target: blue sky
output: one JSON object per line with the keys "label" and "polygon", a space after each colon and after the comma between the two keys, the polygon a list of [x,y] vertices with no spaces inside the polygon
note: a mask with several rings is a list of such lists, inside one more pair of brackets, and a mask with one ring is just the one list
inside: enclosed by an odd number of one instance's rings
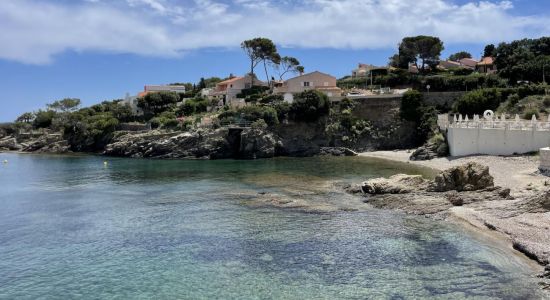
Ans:
{"label": "blue sky", "polygon": [[455,51],[466,50],[479,57],[485,44],[527,37],[550,35],[550,0],[484,1],[458,0],[135,0],[0,0],[0,7],[0,89],[0,122],[11,121],[23,112],[43,108],[45,104],[66,97],[81,98],[85,105],[123,97],[126,92],[134,94],[141,90],[144,84],[160,84],[174,82],[196,82],[201,77],[224,77],[232,73],[242,76],[248,69],[246,57],[238,46],[242,40],[258,36],[271,38],[278,44],[281,54],[297,57],[308,71],[319,70],[341,77],[348,74],[359,62],[383,65],[396,50],[397,43],[405,36],[425,34],[440,36],[445,44],[444,58]]}

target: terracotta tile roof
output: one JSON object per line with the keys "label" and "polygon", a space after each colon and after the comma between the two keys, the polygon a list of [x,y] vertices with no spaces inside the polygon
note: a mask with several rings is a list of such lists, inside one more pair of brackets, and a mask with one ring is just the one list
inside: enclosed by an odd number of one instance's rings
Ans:
{"label": "terracotta tile roof", "polygon": [[485,57],[477,64],[480,65],[490,65],[494,64],[494,60],[493,57]]}
{"label": "terracotta tile roof", "polygon": [[236,77],[229,79],[218,83],[219,85],[223,85],[231,83],[244,78],[245,77]]}

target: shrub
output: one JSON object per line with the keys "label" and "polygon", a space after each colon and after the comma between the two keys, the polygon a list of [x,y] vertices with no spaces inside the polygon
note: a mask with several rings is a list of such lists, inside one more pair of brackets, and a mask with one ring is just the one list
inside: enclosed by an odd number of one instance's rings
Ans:
{"label": "shrub", "polygon": [[309,90],[296,95],[294,101],[291,106],[291,112],[295,120],[306,121],[313,121],[318,120],[322,116],[328,115],[330,109],[330,105],[328,97],[323,93],[313,90]]}
{"label": "shrub", "polygon": [[405,120],[415,122],[419,121],[421,114],[421,109],[424,105],[423,95],[419,92],[415,90],[407,91],[403,96],[401,100],[400,117]]}
{"label": "shrub", "polygon": [[238,98],[246,98],[249,96],[255,95],[259,95],[263,94],[270,89],[268,88],[270,87],[262,86],[254,86],[252,87],[247,89],[243,89],[240,93],[235,96]]}
{"label": "shrub", "polygon": [[540,118],[540,113],[538,109],[536,108],[529,108],[523,113],[522,118],[525,119],[529,120],[531,119],[534,114],[538,120],[539,116]]}
{"label": "shrub", "polygon": [[462,96],[454,105],[454,110],[462,114],[466,114],[470,115],[477,114],[482,114],[486,110],[496,110],[499,106],[502,101],[503,101],[501,92],[497,89],[480,89],[468,93]]}

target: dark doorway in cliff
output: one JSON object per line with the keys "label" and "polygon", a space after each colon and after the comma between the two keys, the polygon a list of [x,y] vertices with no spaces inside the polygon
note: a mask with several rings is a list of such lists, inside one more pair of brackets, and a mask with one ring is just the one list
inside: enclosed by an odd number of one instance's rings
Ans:
{"label": "dark doorway in cliff", "polygon": [[240,156],[241,140],[241,134],[243,130],[244,129],[236,128],[230,128],[228,132],[227,140],[229,144],[231,155],[234,158],[239,158]]}

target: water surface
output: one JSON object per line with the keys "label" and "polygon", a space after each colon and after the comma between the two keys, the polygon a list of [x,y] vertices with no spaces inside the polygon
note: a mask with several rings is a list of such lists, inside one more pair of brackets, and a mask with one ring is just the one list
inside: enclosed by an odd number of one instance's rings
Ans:
{"label": "water surface", "polygon": [[[285,158],[251,161],[176,161],[109,159],[108,166],[103,164],[105,158],[90,156],[48,156],[0,154],[0,160],[9,160],[0,169],[0,299],[408,299],[417,298],[452,299],[539,299],[536,283],[521,260],[451,224],[393,212],[363,208],[361,202],[340,192],[334,181],[346,182],[399,173],[423,173],[420,169],[363,158]],[[313,203],[356,205],[361,210],[314,213],[303,210],[280,209],[262,205],[250,205],[259,193],[270,193],[302,198]]]}

